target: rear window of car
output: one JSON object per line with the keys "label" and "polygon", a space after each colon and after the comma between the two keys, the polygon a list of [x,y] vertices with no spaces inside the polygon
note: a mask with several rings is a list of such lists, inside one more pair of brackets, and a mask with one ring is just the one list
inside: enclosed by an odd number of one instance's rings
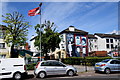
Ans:
{"label": "rear window of car", "polygon": [[111,59],[105,59],[107,60],[103,60],[102,62],[106,63]]}

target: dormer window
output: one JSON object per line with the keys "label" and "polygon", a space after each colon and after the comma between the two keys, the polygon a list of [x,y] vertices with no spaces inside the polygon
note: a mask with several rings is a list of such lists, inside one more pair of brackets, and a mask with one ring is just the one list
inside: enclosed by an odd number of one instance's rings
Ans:
{"label": "dormer window", "polygon": [[70,26],[69,29],[69,31],[75,31],[75,30],[74,26]]}

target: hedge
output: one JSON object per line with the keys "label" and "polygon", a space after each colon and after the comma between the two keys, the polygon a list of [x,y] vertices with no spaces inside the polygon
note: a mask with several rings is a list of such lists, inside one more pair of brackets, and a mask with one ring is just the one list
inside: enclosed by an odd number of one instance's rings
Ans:
{"label": "hedge", "polygon": [[[95,64],[96,63],[106,59],[113,59],[110,57],[84,57],[86,58],[80,57],[72,57],[70,58],[62,59],[61,61],[66,64],[73,65],[85,65],[85,61],[86,63],[86,65],[89,66],[94,66]],[[33,63],[31,64],[27,64],[27,70],[33,70],[36,64],[37,63]],[[120,61],[120,58],[118,58],[119,59]]]}
{"label": "hedge", "polygon": [[36,64],[37,63],[31,63],[33,64],[27,64],[26,66],[28,71],[29,70],[34,70],[34,68]]}
{"label": "hedge", "polygon": [[85,62],[87,66],[94,66],[95,64],[96,63],[106,59],[111,59],[111,57],[84,57],[86,58],[80,57],[72,57],[70,58],[62,59],[62,62],[66,64],[75,65],[85,65]]}

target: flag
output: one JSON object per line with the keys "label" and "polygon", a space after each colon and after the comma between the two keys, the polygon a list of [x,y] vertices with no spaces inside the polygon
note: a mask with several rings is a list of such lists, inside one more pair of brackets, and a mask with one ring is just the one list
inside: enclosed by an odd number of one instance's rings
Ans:
{"label": "flag", "polygon": [[38,8],[35,8],[31,10],[29,10],[28,15],[31,16],[39,15],[40,13],[40,7],[36,7]]}

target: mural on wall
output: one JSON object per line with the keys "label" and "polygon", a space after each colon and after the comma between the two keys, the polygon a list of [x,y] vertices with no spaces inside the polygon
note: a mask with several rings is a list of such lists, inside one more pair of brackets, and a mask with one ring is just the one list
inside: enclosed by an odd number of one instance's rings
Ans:
{"label": "mural on wall", "polygon": [[81,40],[80,37],[81,36],[75,36],[75,45],[81,46],[79,45],[81,45],[81,41],[79,40]]}
{"label": "mural on wall", "polygon": [[72,57],[73,49],[74,42],[74,38],[73,34],[68,34],[67,37],[68,49],[68,54],[71,58]]}
{"label": "mural on wall", "polygon": [[81,46],[86,46],[86,37],[81,37],[82,39],[80,40],[82,40],[81,44],[83,45]]}
{"label": "mural on wall", "polygon": [[[84,56],[86,53],[86,47],[87,43],[86,45],[87,40],[86,42],[86,37],[84,36],[79,35],[75,35],[70,33],[71,34],[67,34],[67,52],[70,58],[71,57],[77,57]],[[85,52],[81,55],[80,56],[80,52]]]}

